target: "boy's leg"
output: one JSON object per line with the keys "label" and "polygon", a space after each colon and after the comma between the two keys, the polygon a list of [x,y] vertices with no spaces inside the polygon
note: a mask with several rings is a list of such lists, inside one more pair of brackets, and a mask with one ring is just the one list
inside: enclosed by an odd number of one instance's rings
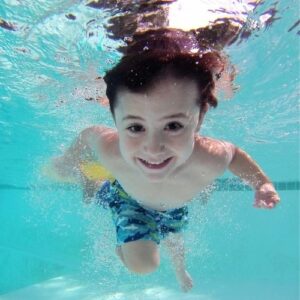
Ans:
{"label": "boy's leg", "polygon": [[183,291],[187,291],[191,289],[193,287],[193,283],[192,279],[190,275],[186,270],[185,263],[185,253],[184,242],[182,234],[178,233],[174,234],[173,233],[169,233],[168,237],[164,240],[163,241],[163,242],[167,249],[171,258],[176,274],[177,279],[179,282]]}
{"label": "boy's leg", "polygon": [[120,246],[117,246],[116,251],[117,254],[128,269],[136,273],[144,274],[152,272],[158,267],[160,262],[159,251],[157,244],[155,242],[148,240],[139,240],[137,241],[129,242],[125,243]]}

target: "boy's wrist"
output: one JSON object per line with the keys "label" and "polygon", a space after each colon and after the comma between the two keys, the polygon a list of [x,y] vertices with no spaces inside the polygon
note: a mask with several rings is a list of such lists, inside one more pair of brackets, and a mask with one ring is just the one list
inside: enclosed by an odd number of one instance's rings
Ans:
{"label": "boy's wrist", "polygon": [[264,181],[266,182],[263,182],[259,184],[256,185],[255,188],[256,191],[269,191],[271,190],[275,191],[275,188],[273,184],[271,183],[273,182],[268,181]]}
{"label": "boy's wrist", "polygon": [[266,185],[270,185],[273,186],[272,182],[270,180],[263,172],[258,172],[260,173],[256,174],[255,178],[253,178],[252,185],[255,190],[260,190],[262,186]]}

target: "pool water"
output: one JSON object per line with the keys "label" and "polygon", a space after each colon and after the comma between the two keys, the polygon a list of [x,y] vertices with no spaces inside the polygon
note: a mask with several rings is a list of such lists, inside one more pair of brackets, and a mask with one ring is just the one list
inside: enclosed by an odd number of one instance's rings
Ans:
{"label": "pool water", "polygon": [[[57,184],[42,175],[41,169],[48,159],[64,150],[80,130],[92,124],[103,123],[113,127],[113,122],[106,107],[85,99],[88,92],[98,93],[94,80],[109,64],[117,60],[117,55],[106,50],[115,44],[104,39],[101,18],[105,18],[107,12],[96,11],[71,1],[55,1],[50,5],[41,1],[25,6],[26,2],[5,0],[0,8],[0,17],[15,24],[19,30],[13,31],[0,27],[0,217],[0,300],[25,299],[99,299],[103,300],[144,299],[266,300],[299,300],[299,72],[299,27],[296,22],[300,4],[291,0],[276,5],[278,20],[268,28],[253,33],[248,40],[231,46],[227,51],[238,70],[237,82],[239,90],[231,101],[221,101],[217,109],[209,112],[202,128],[202,134],[232,141],[247,151],[257,160],[274,182],[281,196],[281,204],[274,210],[268,211],[252,208],[254,193],[226,173],[207,193],[210,197],[207,205],[202,205],[199,196],[190,205],[190,224],[185,234],[187,267],[194,280],[194,288],[186,295],[180,291],[168,257],[163,248],[161,265],[157,272],[142,277],[128,272],[121,264],[114,253],[115,241],[114,230],[108,211],[83,204],[80,187],[70,184]],[[71,12],[78,16],[78,23],[60,22],[61,18]],[[99,35],[86,39],[86,33],[96,28]],[[92,17],[97,21],[87,24]],[[86,25],[83,35],[81,24]]]}

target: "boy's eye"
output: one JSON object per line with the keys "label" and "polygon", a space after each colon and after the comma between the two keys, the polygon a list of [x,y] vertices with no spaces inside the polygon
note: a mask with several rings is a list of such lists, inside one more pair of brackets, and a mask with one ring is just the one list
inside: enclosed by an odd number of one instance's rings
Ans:
{"label": "boy's eye", "polygon": [[181,129],[182,127],[183,129],[183,125],[181,123],[177,122],[170,122],[172,123],[168,123],[166,127],[164,128],[170,131],[177,131]]}
{"label": "boy's eye", "polygon": [[127,130],[131,132],[132,133],[136,133],[144,131],[144,129],[142,125],[134,124],[136,125],[132,125],[127,128]]}

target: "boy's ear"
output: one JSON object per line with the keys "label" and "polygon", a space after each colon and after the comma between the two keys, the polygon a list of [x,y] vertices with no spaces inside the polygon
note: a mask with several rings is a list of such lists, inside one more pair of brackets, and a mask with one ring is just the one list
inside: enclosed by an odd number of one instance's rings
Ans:
{"label": "boy's ear", "polygon": [[203,122],[206,112],[207,112],[209,107],[208,103],[204,103],[206,104],[200,109],[198,123],[196,128],[196,132],[199,132],[201,126]]}

